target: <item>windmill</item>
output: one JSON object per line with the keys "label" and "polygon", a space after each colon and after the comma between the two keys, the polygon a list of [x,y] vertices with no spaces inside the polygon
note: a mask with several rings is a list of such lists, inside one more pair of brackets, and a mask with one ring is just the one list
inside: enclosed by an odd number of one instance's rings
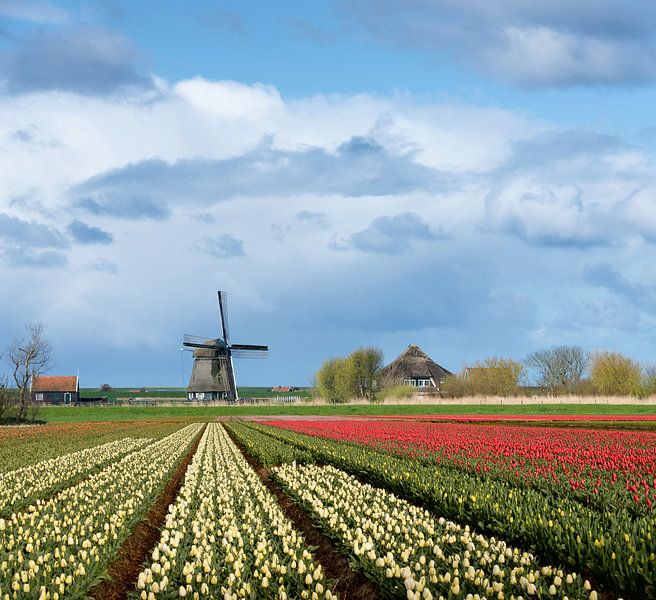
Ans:
{"label": "windmill", "polygon": [[194,362],[188,388],[188,400],[211,400],[222,399],[232,402],[238,400],[238,394],[233,363],[233,358],[267,358],[269,347],[265,345],[237,344],[231,344],[229,338],[227,293],[223,291],[217,291],[220,322],[220,337],[211,339],[185,334],[183,340],[183,348],[193,352]]}

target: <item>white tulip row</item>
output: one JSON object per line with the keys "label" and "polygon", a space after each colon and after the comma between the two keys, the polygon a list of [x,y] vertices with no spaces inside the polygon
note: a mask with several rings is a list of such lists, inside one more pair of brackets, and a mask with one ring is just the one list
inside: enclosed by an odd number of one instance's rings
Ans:
{"label": "white tulip row", "polygon": [[582,598],[595,600],[598,596],[579,575],[550,567],[539,567],[531,554],[510,547],[494,538],[472,533],[468,526],[463,527],[442,518],[436,519],[426,511],[398,498],[384,490],[360,483],[357,479],[333,467],[285,465],[274,469],[275,478],[321,523],[324,530],[349,551],[365,573],[380,584],[382,592],[391,597],[403,597],[412,600],[439,598],[464,598],[471,600],[482,598],[512,599],[547,598]]}
{"label": "white tulip row", "polygon": [[239,598],[314,599],[335,597],[328,587],[321,566],[315,563],[302,538],[282,512],[274,497],[265,487],[231,440],[221,425],[214,423],[208,426],[175,504],[170,507],[161,539],[152,552],[151,563],[138,577],[138,596],[144,600],[179,597],[235,599]]}
{"label": "white tulip row", "polygon": [[67,488],[46,501],[40,500],[23,512],[15,513],[8,519],[0,519],[0,599],[5,600],[17,598],[32,598],[42,600],[54,600],[83,597],[107,566],[131,529],[147,510],[150,504],[177,462],[203,427],[200,423],[186,427],[110,465],[75,485]]}
{"label": "white tulip row", "polygon": [[24,507],[30,502],[62,488],[71,482],[99,467],[141,448],[153,440],[125,438],[119,440],[52,458],[12,471],[0,474],[0,515],[6,515],[19,508]]}

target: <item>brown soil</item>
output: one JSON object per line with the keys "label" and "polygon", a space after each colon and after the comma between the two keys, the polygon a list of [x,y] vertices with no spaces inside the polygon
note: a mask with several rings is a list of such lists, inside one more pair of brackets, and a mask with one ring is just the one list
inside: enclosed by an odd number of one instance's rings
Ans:
{"label": "brown soil", "polygon": [[144,519],[136,525],[119,550],[118,556],[112,565],[108,567],[109,580],[105,580],[93,587],[89,592],[89,596],[98,600],[122,600],[127,598],[128,593],[135,590],[136,580],[149,553],[160,538],[160,527],[164,523],[168,510],[169,505],[174,502],[182,485],[187,468],[193,458],[202,437],[204,427],[174,472]]}
{"label": "brown soil", "polygon": [[339,550],[331,539],[316,528],[307,512],[296,504],[276,482],[270,477],[270,469],[261,467],[240,443],[231,435],[230,437],[259,476],[266,487],[273,493],[287,518],[293,523],[296,529],[302,533],[307,544],[314,547],[313,557],[322,567],[327,577],[336,581],[333,592],[337,592],[342,600],[370,600],[380,598],[380,592],[378,586],[351,568],[348,558]]}

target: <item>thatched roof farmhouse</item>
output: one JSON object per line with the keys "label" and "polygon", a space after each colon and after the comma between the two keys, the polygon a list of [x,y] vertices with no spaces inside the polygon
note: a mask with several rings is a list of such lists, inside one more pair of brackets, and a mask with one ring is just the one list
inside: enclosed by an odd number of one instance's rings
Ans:
{"label": "thatched roof farmhouse", "polygon": [[438,391],[445,378],[452,373],[435,362],[416,345],[409,345],[407,349],[391,363],[379,371],[378,378],[382,385],[406,385],[423,389],[427,391]]}

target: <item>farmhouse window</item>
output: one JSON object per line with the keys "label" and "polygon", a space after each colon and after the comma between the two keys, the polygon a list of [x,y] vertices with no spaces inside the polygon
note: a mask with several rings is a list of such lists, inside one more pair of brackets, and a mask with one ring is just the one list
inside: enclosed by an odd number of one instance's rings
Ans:
{"label": "farmhouse window", "polygon": [[36,401],[41,401],[41,403],[44,399],[44,394],[42,393],[36,393],[35,397]]}

